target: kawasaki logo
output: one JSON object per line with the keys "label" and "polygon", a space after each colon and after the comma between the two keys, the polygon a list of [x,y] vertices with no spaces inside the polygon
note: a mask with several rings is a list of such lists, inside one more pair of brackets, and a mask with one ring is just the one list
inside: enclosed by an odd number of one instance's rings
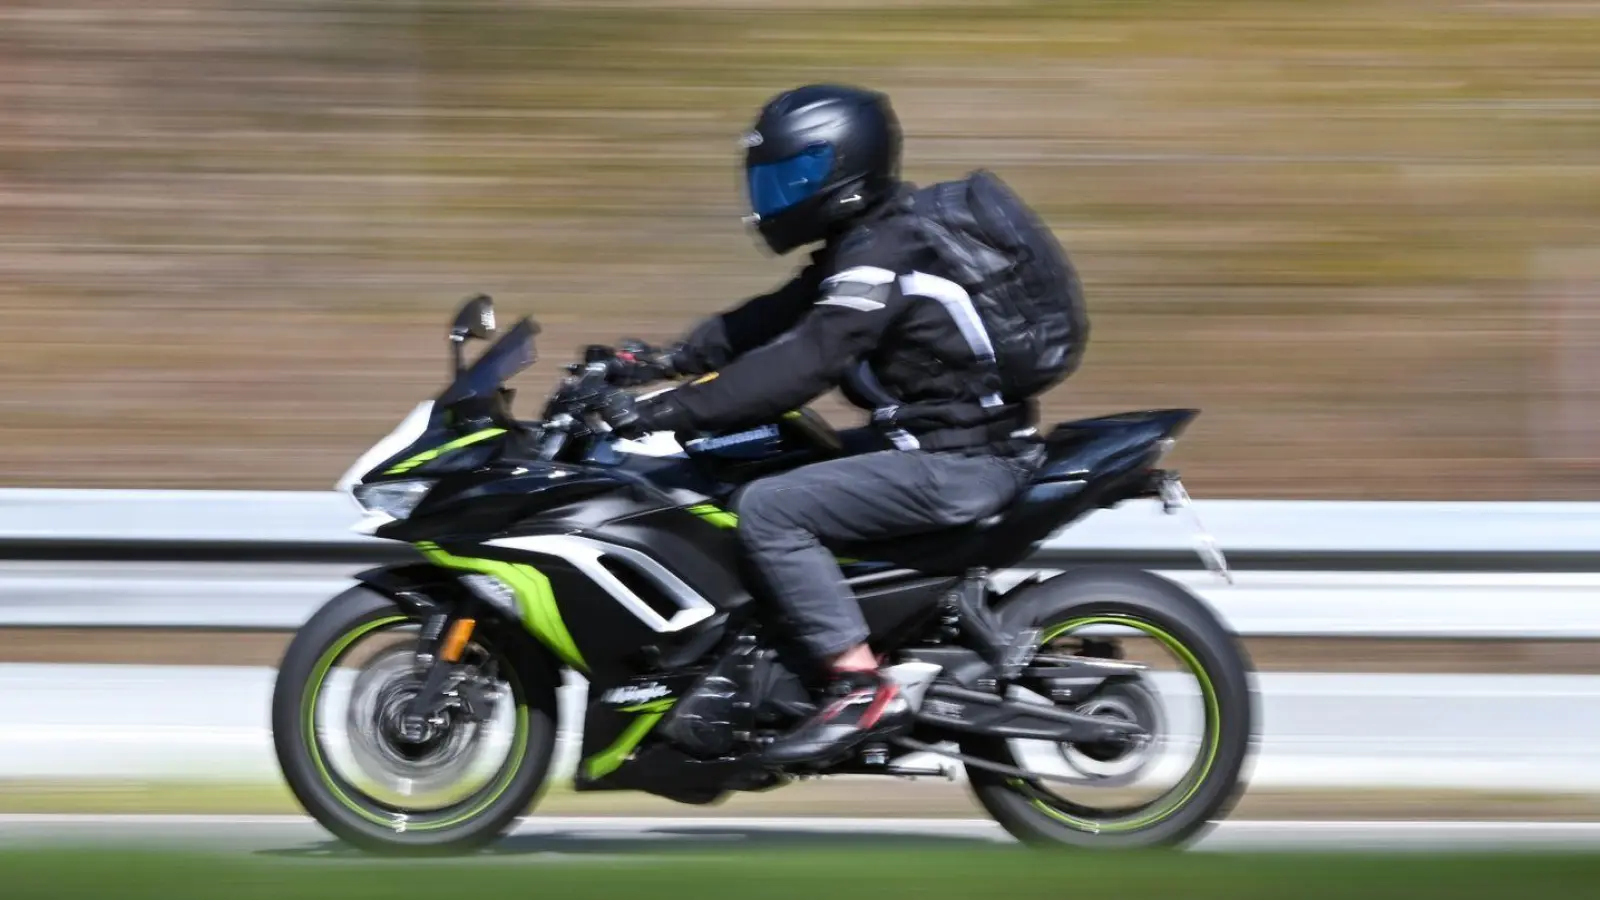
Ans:
{"label": "kawasaki logo", "polygon": [[631,685],[614,688],[602,694],[602,701],[608,703],[642,703],[668,696],[671,692],[667,687],[655,682],[651,682],[643,685]]}
{"label": "kawasaki logo", "polygon": [[779,437],[779,428],[774,425],[766,425],[758,428],[712,438],[695,439],[687,442],[686,447],[697,451],[713,450],[724,447]]}

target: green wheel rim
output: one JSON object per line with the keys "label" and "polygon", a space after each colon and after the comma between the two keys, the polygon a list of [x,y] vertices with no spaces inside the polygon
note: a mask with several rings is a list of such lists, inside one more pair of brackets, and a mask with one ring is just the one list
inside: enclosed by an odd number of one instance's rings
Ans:
{"label": "green wheel rim", "polygon": [[515,727],[508,761],[492,783],[470,796],[428,817],[414,818],[410,812],[370,798],[364,804],[355,798],[360,792],[328,768],[317,739],[316,705],[328,673],[356,641],[371,633],[396,624],[413,621],[408,617],[396,615],[383,617],[360,624],[345,633],[326,650],[316,663],[302,695],[302,721],[304,742],[322,784],[343,807],[368,822],[396,832],[429,832],[447,829],[478,816],[500,799],[522,770],[529,736],[529,712],[514,667],[507,666],[506,675],[516,699]]}
{"label": "green wheel rim", "polygon": [[[1124,614],[1103,614],[1071,619],[1049,628],[1039,641],[1044,644],[1068,631],[1090,625],[1117,625],[1132,628],[1157,640],[1181,658],[1198,680],[1207,713],[1203,758],[1179,784],[1168,790],[1167,795],[1178,794],[1176,798],[1163,803],[1160,797],[1135,809],[1131,817],[1099,820],[1085,818],[1065,812],[1039,794],[1038,790],[1021,779],[1010,779],[1011,787],[1028,797],[1034,808],[1075,829],[1091,833],[1125,833],[1137,831],[1159,823],[1184,808],[1201,788],[1214,767],[1221,743],[1220,701],[1209,674],[1188,647],[1167,631],[1151,623]],[[1154,811],[1147,808],[1160,805]]]}

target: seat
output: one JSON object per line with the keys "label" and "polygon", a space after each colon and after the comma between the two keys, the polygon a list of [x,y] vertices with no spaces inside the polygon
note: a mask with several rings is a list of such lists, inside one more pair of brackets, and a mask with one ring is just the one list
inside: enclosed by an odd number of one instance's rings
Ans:
{"label": "seat", "polygon": [[1012,567],[1034,553],[1034,546],[1088,511],[1134,496],[1146,487],[1148,470],[1166,449],[1161,444],[1182,430],[1199,413],[1191,409],[1142,411],[1059,423],[1045,438],[1045,458],[1026,489],[1000,514],[975,523],[890,541],[854,542],[832,547],[838,554],[938,575],[959,575],[973,568],[1001,569]]}

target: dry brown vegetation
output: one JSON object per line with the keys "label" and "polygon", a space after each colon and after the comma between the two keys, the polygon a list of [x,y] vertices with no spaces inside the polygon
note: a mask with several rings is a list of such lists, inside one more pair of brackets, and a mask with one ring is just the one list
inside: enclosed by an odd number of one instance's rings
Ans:
{"label": "dry brown vegetation", "polygon": [[526,409],[579,344],[634,334],[657,340],[787,273],[740,232],[736,137],[755,105],[775,89],[812,79],[858,80],[893,92],[908,132],[908,174],[922,182],[989,165],[1032,197],[1076,256],[1092,295],[1095,337],[1083,374],[1051,395],[1052,419],[1149,405],[1203,407],[1179,460],[1197,493],[1234,496],[1507,498],[1600,496],[1600,486],[1551,461],[1598,458],[1587,356],[1558,357],[1558,337],[1600,344],[1584,305],[1600,285],[1600,3],[1433,0],[1203,0],[1155,2],[659,2],[170,0],[156,6],[99,0],[14,0],[0,8],[0,389],[6,485],[325,488],[358,452],[437,386],[446,366],[442,331],[456,297],[485,289],[508,316],[532,311],[544,325],[543,362],[519,381]]}

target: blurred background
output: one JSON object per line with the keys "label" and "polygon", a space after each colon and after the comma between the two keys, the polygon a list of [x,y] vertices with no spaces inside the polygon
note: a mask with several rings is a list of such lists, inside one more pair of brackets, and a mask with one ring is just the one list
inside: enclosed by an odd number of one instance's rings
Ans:
{"label": "blurred background", "polygon": [[[539,366],[517,382],[526,413],[584,342],[674,338],[693,321],[785,279],[797,260],[770,258],[743,229],[738,136],[767,95],[802,82],[839,79],[889,91],[907,129],[907,176],[923,183],[987,166],[1019,188],[1055,228],[1086,279],[1095,333],[1083,370],[1048,396],[1050,419],[1150,406],[1202,407],[1178,462],[1197,496],[1498,500],[1600,498],[1600,403],[1592,375],[1600,358],[1600,3],[1443,0],[1156,0],[1013,2],[402,0],[4,0],[0,10],[0,443],[8,486],[326,489],[355,456],[443,381],[446,325],[458,299],[476,290],[494,294],[505,320],[530,312],[544,325]],[[855,414],[830,398],[818,408],[839,422]]]}

